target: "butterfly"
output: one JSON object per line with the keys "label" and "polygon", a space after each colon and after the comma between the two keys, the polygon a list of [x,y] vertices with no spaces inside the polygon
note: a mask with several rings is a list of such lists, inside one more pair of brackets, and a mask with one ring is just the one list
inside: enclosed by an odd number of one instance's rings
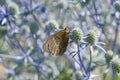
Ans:
{"label": "butterfly", "polygon": [[64,28],[66,29],[61,30],[50,36],[47,40],[43,45],[44,52],[45,50],[46,52],[51,54],[54,55],[63,55],[66,50],[67,47],[70,34],[70,29],[68,28]]}

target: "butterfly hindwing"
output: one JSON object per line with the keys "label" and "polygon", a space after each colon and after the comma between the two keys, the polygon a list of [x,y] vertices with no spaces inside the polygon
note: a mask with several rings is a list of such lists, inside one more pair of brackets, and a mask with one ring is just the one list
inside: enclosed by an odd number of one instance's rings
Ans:
{"label": "butterfly hindwing", "polygon": [[63,55],[63,54],[66,50],[68,42],[69,37],[69,33],[66,33],[65,30],[61,30],[61,31],[56,32],[54,35],[50,36],[46,42],[44,43],[43,48],[45,51],[51,54],[56,55]]}

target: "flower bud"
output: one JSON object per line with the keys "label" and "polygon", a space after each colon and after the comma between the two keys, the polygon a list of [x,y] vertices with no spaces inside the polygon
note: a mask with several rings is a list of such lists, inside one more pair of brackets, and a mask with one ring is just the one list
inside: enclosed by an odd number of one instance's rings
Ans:
{"label": "flower bud", "polygon": [[39,26],[37,22],[32,22],[29,24],[31,33],[33,34],[37,33],[38,29],[39,31]]}

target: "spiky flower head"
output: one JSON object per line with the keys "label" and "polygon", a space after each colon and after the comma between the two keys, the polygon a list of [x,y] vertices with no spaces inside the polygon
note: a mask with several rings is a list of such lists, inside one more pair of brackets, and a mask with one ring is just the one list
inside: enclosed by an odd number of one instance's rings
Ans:
{"label": "spiky flower head", "polygon": [[120,11],[120,1],[118,0],[119,1],[115,1],[114,6],[114,7],[116,11]]}
{"label": "spiky flower head", "polygon": [[10,15],[14,15],[20,12],[19,11],[18,9],[19,9],[17,4],[15,3],[10,3],[10,7],[9,5],[8,10]]}
{"label": "spiky flower head", "polygon": [[106,63],[110,64],[108,63],[111,61],[113,57],[113,51],[110,50],[109,49],[105,55]]}
{"label": "spiky flower head", "polygon": [[57,3],[56,8],[61,9],[65,9],[67,6],[65,2],[66,1],[61,1]]}
{"label": "spiky flower head", "polygon": [[82,40],[83,36],[82,30],[78,28],[77,28],[73,30],[71,36],[72,42],[78,42]]}
{"label": "spiky flower head", "polygon": [[56,28],[57,30],[59,26],[57,22],[53,20],[52,20],[48,22],[45,27],[45,33],[46,31],[48,35],[49,34],[55,30]]}
{"label": "spiky flower head", "polygon": [[114,59],[111,64],[111,65],[113,72],[118,73],[120,72],[120,59]]}
{"label": "spiky flower head", "polygon": [[97,42],[98,38],[97,33],[94,31],[90,31],[89,34],[88,34],[86,39],[85,40],[88,44],[93,45]]}

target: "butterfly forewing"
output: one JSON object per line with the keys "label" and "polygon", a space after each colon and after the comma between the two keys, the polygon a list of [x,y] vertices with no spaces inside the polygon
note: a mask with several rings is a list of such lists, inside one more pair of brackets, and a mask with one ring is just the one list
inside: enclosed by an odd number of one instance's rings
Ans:
{"label": "butterfly forewing", "polygon": [[68,44],[69,34],[70,33],[69,29],[65,28],[65,29],[57,32],[48,38],[46,42],[44,43],[43,48],[45,51],[51,54],[56,55],[63,55],[66,50]]}

